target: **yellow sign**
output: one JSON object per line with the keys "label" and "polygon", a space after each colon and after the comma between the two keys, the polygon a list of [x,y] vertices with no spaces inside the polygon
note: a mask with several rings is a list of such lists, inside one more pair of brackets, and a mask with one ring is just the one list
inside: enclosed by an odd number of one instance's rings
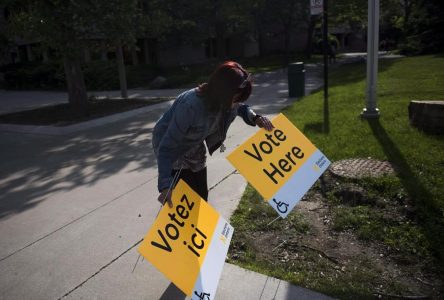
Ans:
{"label": "yellow sign", "polygon": [[285,217],[303,195],[327,168],[330,163],[325,157],[282,113],[272,120],[275,129],[271,132],[261,129],[234,151],[226,157],[253,186],[276,210],[281,216]]}
{"label": "yellow sign", "polygon": [[260,130],[240,146],[227,157],[230,162],[240,171],[263,197],[267,199],[271,198],[284,184],[305,162],[316,150],[316,147],[283,115],[281,114],[272,121],[275,128],[271,133],[263,129]]}
{"label": "yellow sign", "polygon": [[187,295],[193,295],[193,299],[199,295],[206,295],[209,299],[213,299],[217,286],[233,232],[233,228],[219,215],[217,211],[213,208],[188,186],[184,181],[180,180],[172,194],[173,207],[169,208],[167,204],[162,208],[157,219],[148,232],[138,250],[141,254]]}

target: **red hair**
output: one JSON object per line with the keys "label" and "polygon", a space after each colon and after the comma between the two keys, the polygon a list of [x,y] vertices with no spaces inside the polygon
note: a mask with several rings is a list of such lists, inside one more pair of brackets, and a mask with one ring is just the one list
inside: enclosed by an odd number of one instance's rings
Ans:
{"label": "red hair", "polygon": [[225,109],[229,107],[235,98],[234,102],[245,102],[250,96],[252,89],[252,82],[250,74],[239,64],[233,61],[227,61],[220,65],[219,65],[209,78],[208,82],[199,86],[199,93],[204,96],[206,105],[210,111],[217,111]]}

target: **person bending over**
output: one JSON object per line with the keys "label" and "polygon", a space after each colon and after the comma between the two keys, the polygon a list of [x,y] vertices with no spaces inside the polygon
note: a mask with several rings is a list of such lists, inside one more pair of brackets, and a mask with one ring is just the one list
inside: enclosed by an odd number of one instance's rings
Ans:
{"label": "person bending over", "polygon": [[239,64],[233,61],[227,61],[216,68],[209,78],[207,83],[202,84],[195,88],[184,92],[178,96],[170,108],[163,114],[154,127],[152,142],[158,165],[158,189],[160,193],[157,200],[163,204],[167,203],[172,208],[171,193],[174,184],[181,178],[206,201],[208,197],[206,160],[206,146],[210,155],[219,148],[222,152],[225,148],[223,144],[230,124],[234,121],[236,116],[240,116],[247,125],[258,126],[271,132],[274,127],[270,120],[254,112],[249,106],[243,103],[249,98],[252,91],[252,82],[251,75]]}

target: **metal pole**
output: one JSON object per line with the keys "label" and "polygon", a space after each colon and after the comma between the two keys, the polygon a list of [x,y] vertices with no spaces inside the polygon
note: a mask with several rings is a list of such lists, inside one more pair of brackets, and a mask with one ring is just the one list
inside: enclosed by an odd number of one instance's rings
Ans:
{"label": "metal pole", "polygon": [[367,46],[367,75],[366,104],[366,109],[365,107],[360,115],[364,118],[379,118],[380,114],[379,110],[377,107],[377,86],[378,64],[378,54],[379,32],[379,0],[368,0],[368,23]]}
{"label": "metal pole", "polygon": [[323,3],[323,41],[324,63],[324,123],[323,125],[324,133],[329,133],[329,114],[328,93],[328,66],[329,62],[328,57],[328,42],[329,44],[328,37],[328,0],[324,0]]}

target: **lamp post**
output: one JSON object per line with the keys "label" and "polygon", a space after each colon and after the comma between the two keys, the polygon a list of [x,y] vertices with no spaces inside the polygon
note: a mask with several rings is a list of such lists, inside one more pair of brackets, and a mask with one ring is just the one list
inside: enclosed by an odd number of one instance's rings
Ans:
{"label": "lamp post", "polygon": [[379,110],[377,107],[377,94],[376,96],[377,88],[378,62],[378,52],[379,30],[379,0],[368,0],[368,22],[367,45],[367,78],[366,101],[366,108],[363,109],[361,116],[368,119],[373,118],[379,118],[380,114]]}
{"label": "lamp post", "polygon": [[329,114],[328,91],[328,66],[329,62],[328,55],[329,55],[328,51],[329,47],[328,32],[328,0],[323,0],[323,44],[324,66],[324,119],[323,130],[325,134],[328,134],[330,130]]}

